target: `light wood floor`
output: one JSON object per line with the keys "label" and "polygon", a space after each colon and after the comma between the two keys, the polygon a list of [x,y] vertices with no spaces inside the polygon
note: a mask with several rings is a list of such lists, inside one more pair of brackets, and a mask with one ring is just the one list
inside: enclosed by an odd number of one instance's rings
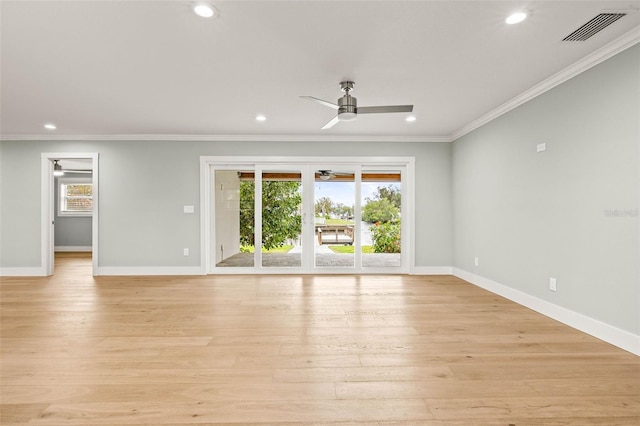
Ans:
{"label": "light wood floor", "polygon": [[502,425],[640,425],[640,358],[487,292],[454,277],[386,276],[269,276],[176,277],[91,277],[89,259],[70,256],[56,258],[56,275],[48,278],[3,278],[1,284],[1,425],[190,424],[295,425],[430,425],[437,426]]}

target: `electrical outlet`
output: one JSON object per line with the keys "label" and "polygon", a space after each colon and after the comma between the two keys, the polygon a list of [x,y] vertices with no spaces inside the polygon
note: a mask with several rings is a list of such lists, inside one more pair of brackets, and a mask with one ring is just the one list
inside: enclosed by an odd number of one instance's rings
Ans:
{"label": "electrical outlet", "polygon": [[479,259],[480,258],[476,257],[474,259],[474,264],[476,267],[479,266]]}
{"label": "electrical outlet", "polygon": [[555,292],[557,291],[557,282],[556,278],[552,277],[550,277],[549,280],[549,290]]}
{"label": "electrical outlet", "polygon": [[189,248],[184,248],[183,251],[183,255],[185,256],[189,256]]}

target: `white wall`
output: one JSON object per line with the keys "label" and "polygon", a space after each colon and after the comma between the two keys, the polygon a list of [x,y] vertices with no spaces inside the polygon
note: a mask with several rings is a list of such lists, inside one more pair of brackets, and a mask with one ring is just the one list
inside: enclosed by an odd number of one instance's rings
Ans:
{"label": "white wall", "polygon": [[[508,113],[453,143],[454,243],[454,266],[532,297],[635,335],[640,335],[640,259],[639,240],[640,46],[635,46]],[[549,290],[549,277],[557,277],[557,293]],[[546,142],[546,151],[537,153],[536,146]],[[479,257],[479,266],[474,265],[474,257]]]}

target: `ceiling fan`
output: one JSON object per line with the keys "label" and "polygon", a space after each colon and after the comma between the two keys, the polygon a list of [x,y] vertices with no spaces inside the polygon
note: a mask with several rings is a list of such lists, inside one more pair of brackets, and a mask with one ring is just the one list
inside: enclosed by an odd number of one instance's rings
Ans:
{"label": "ceiling fan", "polygon": [[334,179],[337,175],[344,176],[353,176],[353,173],[333,172],[335,171],[329,170],[318,170],[316,174],[319,179],[325,181]]}
{"label": "ceiling fan", "polygon": [[54,160],[53,163],[54,169],[54,173],[53,171],[54,176],[61,176],[65,174],[63,173],[83,173],[88,174],[92,173],[92,170],[83,170],[75,169],[77,170],[67,169],[63,169],[61,164],[59,164],[59,160]]}
{"label": "ceiling fan", "polygon": [[355,84],[353,81],[344,81],[340,83],[341,90],[345,93],[342,97],[338,99],[336,104],[317,98],[310,96],[301,96],[301,98],[308,99],[329,107],[338,110],[338,115],[322,127],[322,130],[328,129],[332,127],[340,121],[351,121],[355,120],[358,114],[385,113],[412,112],[413,105],[374,106],[362,107],[357,107],[357,99],[349,95]]}

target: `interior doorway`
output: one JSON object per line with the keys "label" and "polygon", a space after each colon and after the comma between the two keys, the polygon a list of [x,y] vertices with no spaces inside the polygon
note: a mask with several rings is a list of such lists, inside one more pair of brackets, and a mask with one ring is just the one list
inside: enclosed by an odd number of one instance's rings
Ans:
{"label": "interior doorway", "polygon": [[[41,218],[41,260],[43,275],[53,275],[56,261],[56,252],[65,259],[72,258],[79,262],[86,262],[90,258],[92,275],[97,275],[98,247],[98,190],[99,186],[98,161],[98,153],[42,153],[41,158],[42,205]],[[81,253],[74,255],[62,253]]]}
{"label": "interior doorway", "polygon": [[203,260],[207,273],[223,274],[242,273],[408,273],[412,264],[413,184],[413,158],[387,158],[383,160],[366,158],[291,158],[201,157],[202,197]]}

